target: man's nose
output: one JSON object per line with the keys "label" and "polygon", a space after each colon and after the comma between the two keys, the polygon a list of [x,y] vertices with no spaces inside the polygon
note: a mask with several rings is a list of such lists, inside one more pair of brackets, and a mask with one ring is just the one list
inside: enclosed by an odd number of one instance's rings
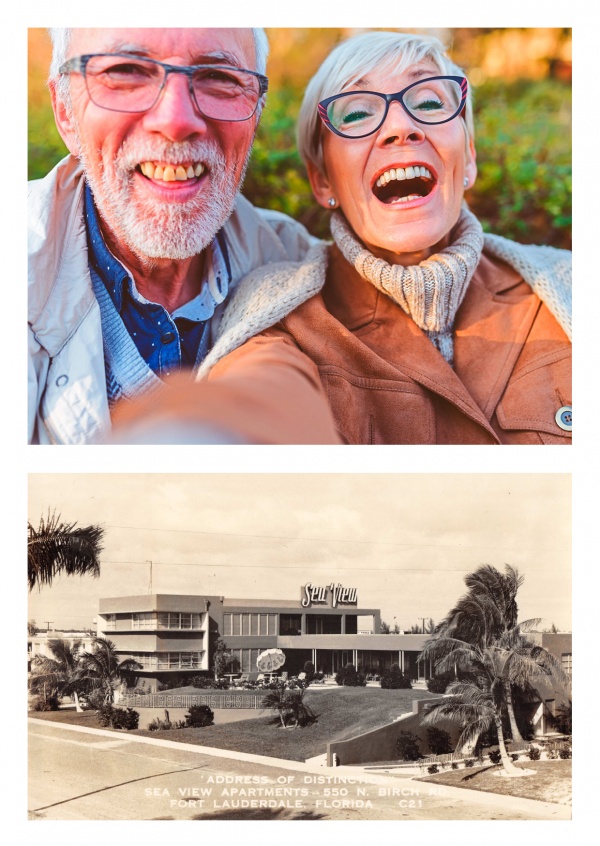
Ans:
{"label": "man's nose", "polygon": [[400,102],[395,100],[390,103],[387,115],[383,123],[377,132],[377,143],[386,145],[390,144],[419,143],[424,140],[425,134],[422,125],[413,119]]}
{"label": "man's nose", "polygon": [[175,73],[171,72],[167,78],[157,101],[151,109],[144,114],[144,127],[149,131],[159,132],[165,137],[172,141],[181,141],[192,135],[205,133],[206,127],[206,119],[200,114],[192,97],[187,76],[182,73]]}

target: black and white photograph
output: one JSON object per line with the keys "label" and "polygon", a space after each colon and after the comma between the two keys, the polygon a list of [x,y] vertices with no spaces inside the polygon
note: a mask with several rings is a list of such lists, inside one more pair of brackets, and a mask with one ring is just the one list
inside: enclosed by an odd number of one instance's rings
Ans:
{"label": "black and white photograph", "polygon": [[565,820],[571,811],[571,645],[570,478],[566,475],[389,474],[31,475],[29,482],[28,576],[30,593],[28,631],[30,818],[40,820],[402,820]]}

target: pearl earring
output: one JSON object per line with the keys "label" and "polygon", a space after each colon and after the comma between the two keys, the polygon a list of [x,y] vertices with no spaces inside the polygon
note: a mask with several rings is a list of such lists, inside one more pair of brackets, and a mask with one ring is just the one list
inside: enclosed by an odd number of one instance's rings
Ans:
{"label": "pearl earring", "polygon": [[337,204],[337,202],[335,198],[334,197],[330,197],[328,201],[328,205],[332,208],[335,208]]}
{"label": "pearl earring", "polygon": [[466,177],[464,177],[463,184],[464,184],[464,188],[467,188],[469,184],[469,179]]}

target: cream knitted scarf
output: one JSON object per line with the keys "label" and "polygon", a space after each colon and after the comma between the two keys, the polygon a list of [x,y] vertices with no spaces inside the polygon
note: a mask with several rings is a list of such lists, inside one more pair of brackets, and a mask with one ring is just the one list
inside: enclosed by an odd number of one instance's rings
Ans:
{"label": "cream knitted scarf", "polygon": [[453,347],[452,331],[456,314],[480,259],[484,240],[481,224],[473,214],[463,207],[457,223],[452,232],[453,244],[415,266],[391,265],[369,252],[355,235],[341,212],[335,212],[331,219],[331,232],[338,247],[348,262],[353,265],[360,275],[396,302],[427,335],[446,360],[452,365]]}

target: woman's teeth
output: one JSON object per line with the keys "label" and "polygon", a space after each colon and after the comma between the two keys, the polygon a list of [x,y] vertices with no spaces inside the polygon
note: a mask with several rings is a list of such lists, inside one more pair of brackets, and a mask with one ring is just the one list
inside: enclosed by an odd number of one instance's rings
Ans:
{"label": "woman's teeth", "polygon": [[185,181],[189,179],[201,176],[205,169],[203,164],[199,163],[186,166],[180,165],[156,165],[151,161],[140,163],[140,169],[143,175],[151,179],[168,182],[173,181]]}
{"label": "woman's teeth", "polygon": [[428,179],[432,179],[432,175],[426,167],[419,166],[404,168],[391,168],[380,175],[376,182],[376,186],[380,187],[388,183],[392,180],[400,180],[411,179],[419,177]]}

